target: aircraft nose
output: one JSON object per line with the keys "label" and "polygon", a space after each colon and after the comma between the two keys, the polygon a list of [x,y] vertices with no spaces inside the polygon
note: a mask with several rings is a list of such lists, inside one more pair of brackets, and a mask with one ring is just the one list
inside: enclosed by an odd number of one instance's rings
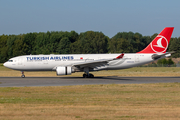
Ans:
{"label": "aircraft nose", "polygon": [[6,61],[3,65],[3,66],[7,67],[7,63]]}

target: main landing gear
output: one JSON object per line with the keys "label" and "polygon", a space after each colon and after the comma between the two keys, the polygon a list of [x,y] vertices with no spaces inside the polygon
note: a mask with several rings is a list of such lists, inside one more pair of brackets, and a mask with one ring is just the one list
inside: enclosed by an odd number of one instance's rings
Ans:
{"label": "main landing gear", "polygon": [[83,76],[83,78],[94,78],[94,75],[90,73],[88,74],[84,73]]}
{"label": "main landing gear", "polygon": [[90,73],[89,72],[89,68],[87,67],[85,67],[84,70],[85,73],[83,74],[83,78],[94,78],[94,75]]}
{"label": "main landing gear", "polygon": [[21,71],[22,75],[20,76],[23,78],[25,78],[24,71]]}

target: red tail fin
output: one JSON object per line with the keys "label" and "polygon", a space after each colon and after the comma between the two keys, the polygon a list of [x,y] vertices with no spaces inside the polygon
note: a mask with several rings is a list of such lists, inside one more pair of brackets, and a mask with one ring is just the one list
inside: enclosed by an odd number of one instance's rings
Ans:
{"label": "red tail fin", "polygon": [[162,33],[159,33],[153,41],[143,50],[137,53],[165,53],[168,47],[170,40],[174,27],[167,27],[163,29],[164,30],[160,32]]}

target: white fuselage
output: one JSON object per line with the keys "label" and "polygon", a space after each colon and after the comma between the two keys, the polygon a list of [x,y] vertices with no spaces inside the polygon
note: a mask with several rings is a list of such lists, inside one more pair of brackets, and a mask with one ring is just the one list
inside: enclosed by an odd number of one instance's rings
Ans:
{"label": "white fuselage", "polygon": [[[22,71],[55,71],[57,66],[73,66],[73,64],[82,63],[80,62],[88,61],[99,60],[111,58],[115,58],[121,54],[63,54],[59,55],[28,55],[20,56],[12,58],[3,65],[11,69]],[[140,54],[132,53],[128,53],[123,55],[125,56],[121,59],[113,60],[108,62],[108,64],[106,64],[103,66],[96,67],[89,71],[108,70],[123,69],[137,66],[141,65],[154,61],[152,58],[152,55],[154,54]]]}

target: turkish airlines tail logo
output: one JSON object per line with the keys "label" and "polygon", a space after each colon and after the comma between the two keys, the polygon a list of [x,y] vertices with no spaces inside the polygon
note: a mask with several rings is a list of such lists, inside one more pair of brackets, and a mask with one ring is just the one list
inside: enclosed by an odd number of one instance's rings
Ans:
{"label": "turkish airlines tail logo", "polygon": [[151,48],[155,53],[159,52],[157,53],[162,53],[166,51],[168,47],[168,41],[164,36],[158,35],[151,43]]}
{"label": "turkish airlines tail logo", "polygon": [[137,53],[165,53],[168,47],[168,45],[170,41],[170,40],[174,27],[167,27],[162,30],[164,31],[160,31],[162,32],[157,35],[159,36],[156,36],[156,38],[143,50]]}
{"label": "turkish airlines tail logo", "polygon": [[166,48],[164,47],[163,47],[161,42],[162,40],[162,38],[159,38],[157,42],[157,45],[153,45],[153,46],[162,48]]}

